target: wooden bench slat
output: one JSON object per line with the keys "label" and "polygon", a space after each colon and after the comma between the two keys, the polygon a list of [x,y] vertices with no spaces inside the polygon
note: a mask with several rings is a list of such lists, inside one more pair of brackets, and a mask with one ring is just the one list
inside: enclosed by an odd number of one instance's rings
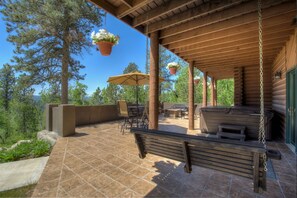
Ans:
{"label": "wooden bench slat", "polygon": [[151,149],[159,150],[165,152],[177,154],[181,154],[179,155],[183,156],[183,153],[181,148],[178,150],[175,149],[173,150],[169,148],[159,147],[151,145],[147,145],[147,146],[146,150]]}
{"label": "wooden bench slat", "polygon": [[228,161],[226,160],[230,161],[230,164],[234,164],[234,165],[238,164],[244,166],[248,166],[252,167],[253,163],[251,161],[238,159],[236,158],[232,158],[224,156],[217,155],[213,154],[197,152],[190,151],[191,155],[193,155],[205,157],[216,159],[222,161]]}
{"label": "wooden bench slat", "polygon": [[159,152],[158,150],[150,149],[149,151],[150,153],[155,155],[164,157],[175,160],[182,162],[184,162],[183,159],[184,161],[183,157],[177,155],[165,153],[163,152]]}
{"label": "wooden bench slat", "polygon": [[246,173],[252,174],[252,170],[253,170],[252,166],[244,166],[242,167],[237,164],[238,165],[231,165],[230,162],[225,161],[225,162],[222,160],[218,160],[213,158],[209,158],[201,156],[196,155],[193,160],[193,164],[194,166],[194,161],[199,162],[203,162],[218,166],[219,167],[230,169],[237,170]]}
{"label": "wooden bench slat", "polygon": [[[224,168],[214,165],[208,163],[200,162],[202,161],[198,162],[195,161],[195,164],[193,162],[193,165],[196,165],[199,166],[212,169],[224,172],[229,173],[240,176],[248,178],[253,178],[252,174],[249,174],[233,170]],[[192,161],[194,162],[194,160]]]}
{"label": "wooden bench slat", "polygon": [[238,160],[239,159],[250,161],[252,160],[252,155],[238,155],[237,153],[233,153],[227,152],[211,149],[210,149],[203,147],[192,146],[192,150],[194,151],[211,153],[220,155],[224,156],[228,156],[232,157],[236,156]]}
{"label": "wooden bench slat", "polygon": [[163,141],[159,141],[155,139],[147,138],[143,138],[144,141],[148,143],[156,144],[160,145],[159,144],[163,145],[176,147],[177,145],[181,147],[182,147],[182,144],[178,142],[172,143],[174,142]]}
{"label": "wooden bench slat", "polygon": [[247,156],[251,158],[252,158],[252,154],[251,153],[252,151],[248,149],[247,148],[238,150],[233,147],[234,148],[230,148],[220,147],[215,145],[199,144],[189,144],[191,145],[195,146],[194,147],[210,149],[210,150],[214,150],[224,152],[232,153],[238,155]]}
{"label": "wooden bench slat", "polygon": [[171,145],[159,145],[156,143],[147,143],[146,141],[146,144],[150,146],[154,146],[162,148],[172,149],[173,150],[177,150],[181,151],[182,149],[182,147],[180,146],[175,147]]}

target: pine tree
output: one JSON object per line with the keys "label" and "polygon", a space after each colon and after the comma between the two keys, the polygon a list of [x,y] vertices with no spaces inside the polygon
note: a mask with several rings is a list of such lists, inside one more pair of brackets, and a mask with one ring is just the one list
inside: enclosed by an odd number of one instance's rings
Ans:
{"label": "pine tree", "polygon": [[41,98],[41,102],[43,106],[48,103],[57,103],[57,104],[61,103],[61,92],[59,84],[51,84],[51,86],[47,88],[45,87],[43,87],[43,88],[40,93],[39,92]]}
{"label": "pine tree", "polygon": [[90,104],[93,105],[98,105],[103,103],[103,98],[101,89],[98,87],[92,95],[90,99]]}
{"label": "pine tree", "polygon": [[114,84],[110,84],[110,82],[105,89],[104,87],[102,91],[102,95],[104,103],[105,104],[116,104],[117,100],[121,99],[122,91],[120,87],[120,86]]}
{"label": "pine tree", "polygon": [[15,123],[15,127],[17,132],[26,134],[26,136],[30,136],[34,134],[33,132],[40,130],[41,123],[41,111],[37,103],[34,99],[33,95],[35,91],[34,89],[27,86],[22,79],[22,76],[20,76],[17,82],[16,88],[15,89],[10,112],[12,118]]}
{"label": "pine tree", "polygon": [[0,6],[2,7],[1,12],[4,16],[3,20],[7,21],[6,25],[9,35],[8,40],[16,46],[14,51],[16,55],[13,58],[14,65],[17,71],[21,72],[26,75],[26,80],[28,85],[47,83],[60,83],[62,92],[62,103],[68,103],[68,80],[71,79],[81,80],[84,76],[79,74],[79,70],[85,67],[75,57],[81,55],[83,49],[87,49],[91,44],[90,39],[86,39],[93,27],[101,25],[101,19],[102,13],[97,7],[85,0],[0,0]]}
{"label": "pine tree", "polygon": [[9,64],[5,64],[0,70],[0,97],[1,105],[7,112],[9,109],[9,103],[12,99],[13,91],[16,79],[15,78],[14,72],[12,68]]}
{"label": "pine tree", "polygon": [[71,87],[70,86],[69,92],[70,98],[72,103],[76,105],[86,105],[87,103],[86,97],[87,95],[86,91],[88,87],[86,87],[88,86],[77,81],[75,86]]}
{"label": "pine tree", "polygon": [[172,88],[172,81],[170,80],[170,76],[171,77],[168,69],[167,68],[167,64],[175,60],[174,56],[165,48],[161,46],[160,47],[159,51],[160,57],[159,55],[159,60],[160,76],[164,78],[165,80],[165,82],[161,83],[160,86],[160,91],[159,89],[160,96],[167,91],[171,90]]}

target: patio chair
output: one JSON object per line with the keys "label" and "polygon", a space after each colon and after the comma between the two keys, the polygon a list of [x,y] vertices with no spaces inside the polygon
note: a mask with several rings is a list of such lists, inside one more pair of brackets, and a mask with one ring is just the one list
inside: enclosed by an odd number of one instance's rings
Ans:
{"label": "patio chair", "polygon": [[[188,119],[189,112],[189,108],[187,107],[185,107],[182,111],[182,116],[184,119]],[[198,118],[197,117],[196,111],[197,105],[196,103],[194,106],[194,119]]]}
{"label": "patio chair", "polygon": [[124,129],[126,128],[127,130],[127,126],[130,125],[130,129],[137,118],[137,116],[128,111],[128,106],[126,101],[124,100],[119,100],[118,102],[117,100],[118,112],[119,117],[124,118],[124,120],[120,125],[122,134],[124,134]]}
{"label": "patio chair", "polygon": [[144,109],[141,117],[140,123],[140,127],[143,128],[148,129],[149,121],[149,102],[146,102],[145,107],[144,105]]}

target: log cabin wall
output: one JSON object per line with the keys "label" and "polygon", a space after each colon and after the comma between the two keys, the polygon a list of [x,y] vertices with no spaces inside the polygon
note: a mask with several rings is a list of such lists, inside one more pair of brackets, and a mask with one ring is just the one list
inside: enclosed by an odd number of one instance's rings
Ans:
{"label": "log cabin wall", "polygon": [[[279,53],[275,59],[272,66],[272,108],[275,112],[274,119],[274,124],[273,128],[276,132],[276,135],[284,139],[285,135],[285,130],[286,108],[286,73],[290,70],[297,66],[297,44],[296,46],[297,38],[297,29],[295,29],[295,33],[291,36],[289,40]],[[281,79],[274,79],[275,73],[281,71]]]}
{"label": "log cabin wall", "polygon": [[[235,101],[234,102],[235,106],[248,106],[259,107],[260,105],[260,87],[259,66],[257,65],[251,65],[253,66],[248,66],[238,67],[234,68],[234,96]],[[272,92],[271,75],[271,69],[270,65],[266,64],[264,66],[264,94],[265,108],[267,109],[271,109],[272,103],[272,95],[271,90]]]}

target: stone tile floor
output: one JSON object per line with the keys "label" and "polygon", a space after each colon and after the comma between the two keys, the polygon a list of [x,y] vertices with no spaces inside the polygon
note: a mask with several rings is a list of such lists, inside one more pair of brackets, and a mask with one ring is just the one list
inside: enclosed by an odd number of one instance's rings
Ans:
{"label": "stone tile floor", "polygon": [[[110,122],[90,126],[80,127],[76,129],[76,135],[71,137],[59,139],[53,149],[45,169],[33,193],[33,197],[233,197],[277,197],[288,197],[286,198],[296,197],[296,155],[291,152],[283,143],[269,143],[269,147],[282,151],[282,160],[272,160],[277,179],[267,179],[267,192],[259,194],[253,192],[253,188],[252,180],[208,169],[193,166],[193,170],[191,174],[185,173],[183,169],[183,163],[168,159],[152,155],[148,155],[145,159],[138,158],[138,151],[134,141],[134,137],[128,132],[123,135],[119,131],[117,122]],[[161,128],[165,130],[168,129],[174,129],[169,125],[171,120],[167,119],[161,121]],[[174,120],[175,124],[178,121],[177,132],[184,128],[182,123],[187,123],[187,121],[178,120]]]}

